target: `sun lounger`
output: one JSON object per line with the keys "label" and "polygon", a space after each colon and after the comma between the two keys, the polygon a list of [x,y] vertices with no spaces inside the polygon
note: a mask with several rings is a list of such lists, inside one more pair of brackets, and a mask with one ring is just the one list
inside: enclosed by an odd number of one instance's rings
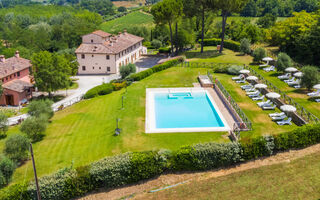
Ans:
{"label": "sun lounger", "polygon": [[320,103],[320,99],[315,99],[315,102]]}
{"label": "sun lounger", "polygon": [[257,90],[253,87],[249,89],[244,90],[247,92],[256,92]]}
{"label": "sun lounger", "polygon": [[245,85],[245,87],[242,87],[241,85],[241,89],[246,90],[255,88],[252,86]]}
{"label": "sun lounger", "polygon": [[271,106],[272,105],[271,100],[268,100],[264,102],[259,102],[256,104],[260,107],[265,106]]}
{"label": "sun lounger", "polygon": [[278,121],[277,124],[280,125],[291,125],[292,118],[291,117],[286,120]]}
{"label": "sun lounger", "polygon": [[273,105],[269,106],[262,106],[262,109],[265,110],[275,110],[276,106],[276,105],[271,106]]}
{"label": "sun lounger", "polygon": [[267,72],[274,71],[275,71],[275,66],[271,66],[271,67],[264,68],[263,70]]}
{"label": "sun lounger", "polygon": [[260,91],[258,94],[255,94],[247,95],[251,98],[258,98],[260,95]]}
{"label": "sun lounger", "polygon": [[260,67],[267,67],[268,65],[268,63],[264,64],[258,66]]}
{"label": "sun lounger", "polygon": [[232,80],[240,80],[244,78],[244,76],[245,75],[241,74],[240,75],[236,77],[232,77]]}
{"label": "sun lounger", "polygon": [[281,80],[283,80],[291,78],[290,77],[290,73],[287,73],[287,74],[279,76],[277,77]]}
{"label": "sun lounger", "polygon": [[292,78],[288,80],[284,80],[285,83],[291,82],[295,81],[295,78],[293,76]]}
{"label": "sun lounger", "polygon": [[286,114],[283,112],[280,113],[272,113],[268,115],[271,117],[276,117],[281,116]]}
{"label": "sun lounger", "polygon": [[294,88],[299,89],[301,88],[301,85],[299,84],[297,85],[295,85]]}
{"label": "sun lounger", "polygon": [[295,81],[286,83],[290,86],[299,85],[300,83],[300,81],[298,80]]}
{"label": "sun lounger", "polygon": [[276,121],[283,120],[288,117],[286,115],[282,115],[282,116],[271,117],[272,119],[272,120]]}
{"label": "sun lounger", "polygon": [[245,79],[240,80],[236,81],[236,83],[245,83]]}
{"label": "sun lounger", "polygon": [[247,95],[250,95],[259,94],[261,93],[257,90],[253,92],[247,92]]}
{"label": "sun lounger", "polygon": [[307,95],[312,97],[319,96],[320,95],[320,91],[318,90],[319,91],[308,93]]}
{"label": "sun lounger", "polygon": [[265,96],[263,95],[259,97],[255,97],[251,99],[254,101],[264,100]]}

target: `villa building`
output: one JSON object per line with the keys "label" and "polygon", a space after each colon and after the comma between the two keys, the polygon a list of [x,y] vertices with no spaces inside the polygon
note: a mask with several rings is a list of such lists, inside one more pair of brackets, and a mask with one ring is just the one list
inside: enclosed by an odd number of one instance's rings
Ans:
{"label": "villa building", "polygon": [[79,65],[78,74],[118,74],[121,66],[126,65],[130,63],[135,63],[141,56],[143,54],[147,53],[147,48],[142,46],[142,42],[145,38],[140,37],[130,34],[125,31],[115,36],[99,30],[93,32],[82,37],[82,43],[76,51],[77,59]]}
{"label": "villa building", "polygon": [[0,99],[0,105],[6,105],[17,106],[28,101],[32,96],[32,87],[33,89],[32,79],[30,75],[31,67],[31,61],[20,57],[19,52],[20,51],[16,51],[15,56],[7,59],[2,55],[0,55],[0,79],[2,83],[3,93]]}

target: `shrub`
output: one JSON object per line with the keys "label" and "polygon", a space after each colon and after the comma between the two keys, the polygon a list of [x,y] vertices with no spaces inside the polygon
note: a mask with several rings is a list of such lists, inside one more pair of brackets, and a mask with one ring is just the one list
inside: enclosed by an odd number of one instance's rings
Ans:
{"label": "shrub", "polygon": [[104,84],[97,86],[93,88],[86,92],[85,96],[84,94],[84,99],[88,99],[93,98],[100,95],[104,95],[112,93],[114,89],[113,84],[110,83],[106,84],[104,82]]}
{"label": "shrub", "polygon": [[159,53],[171,53],[171,48],[167,47],[163,47],[159,48]]}
{"label": "shrub", "polygon": [[11,180],[11,178],[15,169],[15,163],[11,160],[3,155],[0,155],[0,187],[2,187],[8,184]]}
{"label": "shrub", "polygon": [[1,113],[0,114],[0,139],[4,138],[6,137],[6,133],[8,130],[8,118],[5,114]]}
{"label": "shrub", "polygon": [[4,150],[3,150],[5,155],[9,158],[15,162],[19,164],[21,161],[25,160],[28,156],[29,143],[29,139],[23,135],[17,134],[12,134],[14,135],[10,135],[5,142]]}
{"label": "shrub", "polygon": [[[240,47],[240,43],[238,42],[237,42],[230,40],[225,40],[224,43],[224,47],[231,50],[235,51],[239,51]],[[204,39],[204,46],[216,46],[221,44],[221,39],[213,38],[211,39]]]}
{"label": "shrub", "polygon": [[251,54],[251,47],[250,47],[251,45],[250,40],[246,38],[242,38],[244,39],[241,39],[239,50],[244,54]]}
{"label": "shrub", "polygon": [[224,144],[214,143],[208,143],[204,144],[196,144],[198,145],[184,147],[173,153],[171,161],[172,162],[171,167],[176,170],[204,170],[213,169],[217,168],[231,165],[238,162],[242,161],[241,157],[242,153],[241,146],[237,143],[228,143]]}
{"label": "shrub", "polygon": [[120,6],[119,8],[118,6],[118,11],[121,12],[126,12],[127,11],[126,7],[122,6]]}
{"label": "shrub", "polygon": [[243,69],[243,67],[241,66],[235,65],[233,65],[227,68],[227,70],[228,74],[235,75],[239,74],[239,71]]}
{"label": "shrub", "polygon": [[319,83],[320,81],[319,73],[317,67],[311,66],[306,66],[302,68],[303,76],[301,79],[301,84],[302,86],[307,88],[307,89],[311,90],[313,86]]}
{"label": "shrub", "polygon": [[285,53],[279,53],[277,62],[276,66],[278,71],[282,72],[285,71],[286,68],[291,67],[293,63],[292,62],[291,58]]}
{"label": "shrub", "polygon": [[227,65],[219,65],[217,66],[213,69],[214,73],[228,73],[228,70],[229,66]]}
{"label": "shrub", "polygon": [[120,67],[120,74],[122,78],[123,79],[132,73],[135,73],[136,71],[136,65],[135,65],[131,63],[127,65],[125,65]]}
{"label": "shrub", "polygon": [[115,91],[121,90],[123,88],[127,87],[128,83],[127,85],[127,81],[125,81],[118,83],[116,82],[112,83],[113,87]]}
{"label": "shrub", "polygon": [[31,101],[29,105],[28,106],[28,113],[30,116],[39,117],[41,116],[39,115],[46,115],[48,119],[51,119],[53,117],[54,113],[54,112],[51,106],[52,106],[53,102],[49,100],[38,100],[36,101]]}
{"label": "shrub", "polygon": [[30,117],[28,118],[24,121],[23,122],[20,127],[20,131],[26,134],[31,141],[34,142],[40,141],[43,137],[47,127],[47,120],[46,116],[41,116],[39,117]]}
{"label": "shrub", "polygon": [[244,139],[240,141],[241,146],[243,150],[243,158],[246,160],[256,159],[256,158],[264,156],[269,156],[273,154],[274,146],[274,140],[273,136],[259,136],[259,137],[247,139]]}
{"label": "shrub", "polygon": [[162,42],[159,40],[156,39],[152,40],[151,44],[153,48],[158,49],[162,46]]}
{"label": "shrub", "polygon": [[265,58],[267,56],[266,51],[264,48],[258,48],[253,51],[254,62],[261,62],[263,58]]}

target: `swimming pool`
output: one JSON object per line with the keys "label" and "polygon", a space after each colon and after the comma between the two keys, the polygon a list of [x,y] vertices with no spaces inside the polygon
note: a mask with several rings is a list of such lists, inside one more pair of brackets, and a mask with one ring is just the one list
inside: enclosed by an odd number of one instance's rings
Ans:
{"label": "swimming pool", "polygon": [[147,89],[146,129],[147,133],[176,132],[201,132],[224,131],[230,130],[221,113],[207,91],[201,88],[172,88],[170,89]]}

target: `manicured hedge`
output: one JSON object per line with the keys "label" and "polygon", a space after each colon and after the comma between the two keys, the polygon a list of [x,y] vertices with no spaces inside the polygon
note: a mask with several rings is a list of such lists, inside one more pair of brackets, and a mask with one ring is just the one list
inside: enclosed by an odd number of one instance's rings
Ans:
{"label": "manicured hedge", "polygon": [[[226,167],[248,160],[271,155],[279,151],[306,147],[320,142],[320,124],[315,125],[307,125],[292,131],[273,136],[262,136],[250,139],[243,139],[239,142],[221,143],[209,143],[183,147],[176,151],[172,152],[167,150],[127,153],[105,158],[89,165],[75,169],[71,168],[67,168],[49,176],[43,177],[39,179],[42,199],[69,199],[77,197],[102,187],[107,189],[132,183],[151,178],[160,174],[167,170],[178,172],[184,170],[205,170],[216,169],[222,167]],[[19,183],[8,186],[0,191],[0,200],[25,199],[23,200],[36,199],[36,193],[34,181],[30,183]]]}
{"label": "manicured hedge", "polygon": [[113,92],[114,88],[112,84],[108,83],[109,84],[103,84],[95,87],[86,92],[85,96],[84,94],[84,99],[88,99],[96,97],[96,96],[109,94]]}
{"label": "manicured hedge", "polygon": [[159,49],[159,53],[170,53],[171,52],[171,48],[167,47],[162,47],[160,48]]}
{"label": "manicured hedge", "polygon": [[161,71],[167,69],[176,65],[184,61],[184,58],[182,57],[178,57],[180,58],[170,60],[164,63],[157,65],[156,65],[151,68],[141,72],[129,75],[126,79],[126,80],[133,81],[139,81],[153,74],[153,73]]}
{"label": "manicured hedge", "polygon": [[[240,43],[238,42],[237,42],[230,40],[225,40],[224,43],[224,47],[234,51],[239,51],[240,47]],[[216,38],[212,38],[210,39],[204,39],[204,46],[216,46],[221,44],[221,39]],[[200,40],[199,42],[201,42]]]}

